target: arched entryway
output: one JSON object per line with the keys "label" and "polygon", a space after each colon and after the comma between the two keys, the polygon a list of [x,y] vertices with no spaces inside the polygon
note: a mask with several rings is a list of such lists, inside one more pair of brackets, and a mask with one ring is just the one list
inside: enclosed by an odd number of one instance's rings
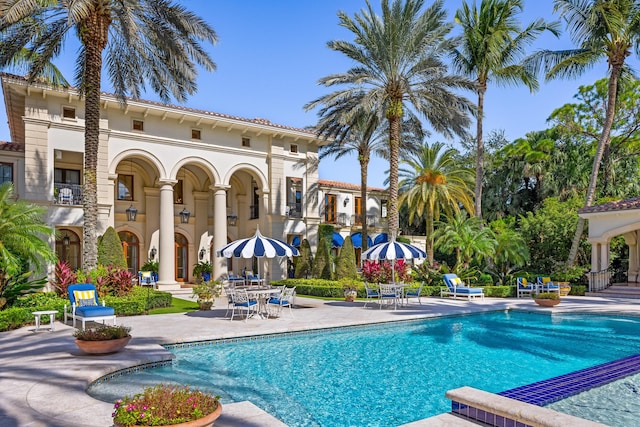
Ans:
{"label": "arched entryway", "polygon": [[73,231],[69,229],[60,229],[55,242],[55,249],[57,257],[60,262],[66,262],[72,270],[78,270],[81,266],[81,241],[78,235]]}
{"label": "arched entryway", "polygon": [[183,235],[179,233],[175,233],[175,280],[179,282],[186,282],[188,279],[188,242],[187,238]]}
{"label": "arched entryway", "polygon": [[140,250],[139,241],[138,237],[134,234],[127,231],[123,231],[118,233],[118,234],[123,246],[123,249],[127,263],[128,271],[132,273],[134,276],[137,275],[139,268]]}

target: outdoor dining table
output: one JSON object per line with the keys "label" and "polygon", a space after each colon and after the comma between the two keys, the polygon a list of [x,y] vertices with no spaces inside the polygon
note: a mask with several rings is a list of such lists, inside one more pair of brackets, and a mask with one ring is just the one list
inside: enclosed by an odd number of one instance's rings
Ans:
{"label": "outdoor dining table", "polygon": [[[412,286],[410,284],[400,283],[391,283],[390,286],[393,286],[396,291],[399,291],[400,299],[400,305],[404,307],[405,299],[406,299],[405,294],[405,289]],[[408,304],[408,299],[407,301],[407,306]]]}
{"label": "outdoor dining table", "polygon": [[278,288],[270,288],[251,286],[244,286],[242,287],[236,287],[236,289],[244,289],[247,293],[250,298],[255,298],[258,303],[258,316],[261,318],[268,318],[267,303],[271,294],[279,292]]}

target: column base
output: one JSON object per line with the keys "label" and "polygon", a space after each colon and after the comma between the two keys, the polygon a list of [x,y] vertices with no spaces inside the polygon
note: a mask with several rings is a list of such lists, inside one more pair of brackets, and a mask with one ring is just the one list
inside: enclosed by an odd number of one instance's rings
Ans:
{"label": "column base", "polygon": [[179,283],[175,282],[158,282],[157,285],[157,290],[164,291],[172,291],[179,290],[181,289],[181,285]]}

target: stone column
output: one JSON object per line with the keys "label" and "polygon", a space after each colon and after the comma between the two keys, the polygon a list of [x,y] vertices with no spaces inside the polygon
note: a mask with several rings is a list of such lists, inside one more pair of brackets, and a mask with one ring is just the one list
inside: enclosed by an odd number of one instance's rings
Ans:
{"label": "stone column", "polygon": [[628,269],[627,273],[628,277],[628,282],[637,282],[638,278],[639,268],[639,260],[637,240],[637,231],[633,231],[624,234],[624,239],[629,248]]}
{"label": "stone column", "polygon": [[223,275],[227,274],[227,263],[225,257],[218,257],[217,253],[227,242],[226,195],[227,190],[231,186],[212,186],[211,188],[214,192],[214,226],[213,247],[217,254],[214,254],[213,271],[213,276],[215,280],[221,280]]}
{"label": "stone column", "polygon": [[173,186],[178,180],[160,180],[160,218],[159,249],[158,253],[159,263],[159,274],[158,287],[166,289],[177,288],[177,283],[175,280],[175,257],[174,236],[175,230],[174,219],[173,196]]}

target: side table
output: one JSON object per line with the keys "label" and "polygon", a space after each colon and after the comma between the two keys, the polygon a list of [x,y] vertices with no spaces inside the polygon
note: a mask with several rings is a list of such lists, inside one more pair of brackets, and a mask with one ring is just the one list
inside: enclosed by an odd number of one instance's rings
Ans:
{"label": "side table", "polygon": [[35,332],[39,331],[40,327],[40,322],[42,314],[43,315],[49,315],[50,317],[50,325],[49,330],[54,332],[54,328],[55,316],[58,312],[57,310],[46,310],[44,311],[36,311],[31,313],[35,316],[35,328],[34,332]]}

